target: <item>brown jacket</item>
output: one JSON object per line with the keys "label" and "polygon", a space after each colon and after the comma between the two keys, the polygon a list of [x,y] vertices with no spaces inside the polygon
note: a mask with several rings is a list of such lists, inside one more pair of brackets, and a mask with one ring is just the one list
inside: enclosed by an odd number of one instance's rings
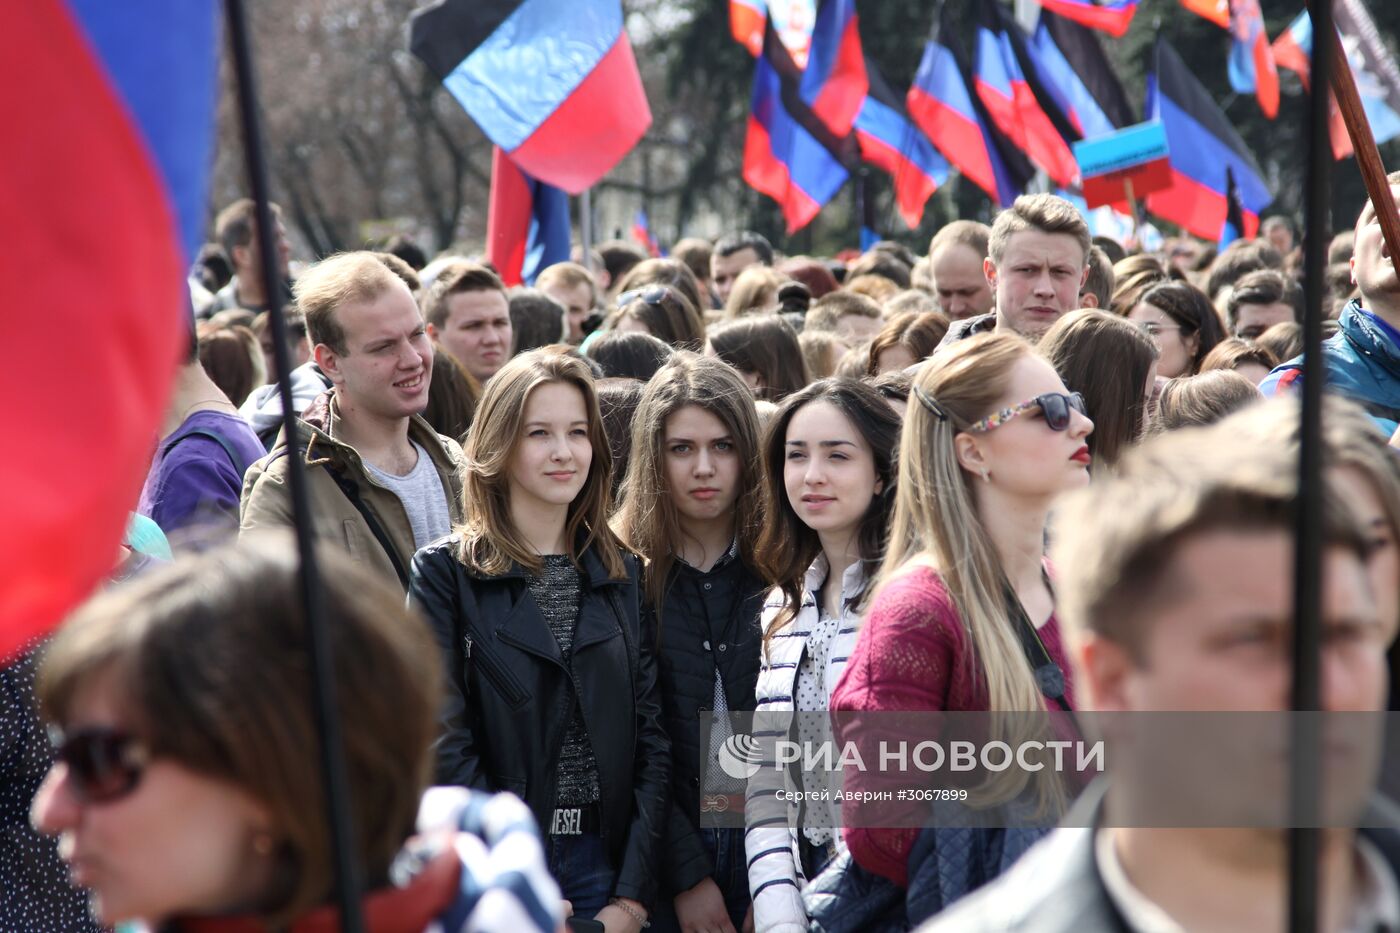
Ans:
{"label": "brown jacket", "polygon": [[[352,500],[336,481],[337,476],[355,493],[391,542],[400,566],[407,572],[416,549],[409,518],[397,495],[375,482],[366,471],[358,451],[337,439],[340,420],[334,389],[319,396],[298,421],[298,449],[304,449],[313,525],[319,540],[330,541],[345,549],[354,560],[407,590],[390,557]],[[287,528],[293,525],[286,431],[281,432],[271,452],[248,469],[245,476],[240,505],[240,534],[267,528]],[[409,425],[409,437],[428,451],[447,492],[453,525],[462,523],[463,471],[464,459],[458,443],[435,432],[423,418],[414,415]]]}

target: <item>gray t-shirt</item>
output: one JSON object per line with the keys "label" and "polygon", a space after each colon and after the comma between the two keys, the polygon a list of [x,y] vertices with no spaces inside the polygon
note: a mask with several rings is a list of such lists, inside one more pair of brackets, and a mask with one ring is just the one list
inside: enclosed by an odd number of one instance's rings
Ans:
{"label": "gray t-shirt", "polygon": [[396,494],[404,507],[410,522],[416,548],[421,548],[451,532],[451,520],[446,491],[430,456],[424,448],[415,442],[411,442],[418,455],[417,463],[407,475],[399,476],[387,473],[364,461],[364,466],[373,480]]}

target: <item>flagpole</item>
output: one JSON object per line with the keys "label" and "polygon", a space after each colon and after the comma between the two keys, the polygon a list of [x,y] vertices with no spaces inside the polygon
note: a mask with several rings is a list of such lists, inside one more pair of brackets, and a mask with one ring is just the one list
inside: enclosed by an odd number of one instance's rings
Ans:
{"label": "flagpole", "polygon": [[1320,832],[1317,827],[1320,745],[1315,711],[1320,709],[1321,591],[1322,583],[1321,556],[1323,519],[1321,421],[1326,361],[1322,354],[1322,324],[1328,242],[1331,162],[1328,79],[1337,65],[1335,35],[1332,0],[1309,0],[1314,26],[1311,71],[1313,78],[1308,104],[1309,142],[1306,174],[1304,268],[1305,310],[1303,324],[1304,365],[1294,567],[1293,690],[1289,794],[1290,802],[1288,922],[1289,933],[1312,933],[1318,928]]}
{"label": "flagpole", "polygon": [[238,94],[239,113],[250,189],[255,205],[258,250],[264,293],[268,298],[284,434],[294,451],[287,459],[295,531],[300,563],[299,582],[311,668],[311,696],[318,739],[320,763],[326,791],[326,814],[335,870],[335,889],[344,933],[364,933],[359,897],[361,887],[348,780],[336,700],[336,688],[329,634],[313,539],[308,485],[302,457],[296,453],[297,417],[291,386],[292,361],[275,255],[275,240],[254,70],[243,0],[226,0],[225,9]]}
{"label": "flagpole", "polygon": [[591,203],[591,188],[585,188],[579,195],[580,226],[583,260],[583,264],[590,274],[596,275],[592,259],[593,231],[593,221]]}

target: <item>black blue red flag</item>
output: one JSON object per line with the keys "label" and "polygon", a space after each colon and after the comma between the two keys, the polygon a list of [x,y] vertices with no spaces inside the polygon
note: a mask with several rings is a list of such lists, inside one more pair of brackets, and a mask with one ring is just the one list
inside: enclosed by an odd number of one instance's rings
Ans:
{"label": "black blue red flag", "polygon": [[866,63],[859,34],[854,0],[823,0],[818,7],[807,58],[800,84],[801,97],[836,137],[844,137],[850,133],[868,91]]}
{"label": "black blue red flag", "polygon": [[1259,224],[1259,213],[1273,201],[1272,194],[1253,155],[1215,102],[1166,40],[1159,37],[1154,54],[1155,66],[1148,80],[1146,118],[1160,120],[1166,129],[1173,180],[1172,188],[1148,195],[1146,202],[1148,210],[1205,240],[1218,239],[1229,210],[1229,183],[1232,176],[1238,190],[1242,210],[1243,236],[1254,237]]}
{"label": "black blue red flag", "polygon": [[853,137],[838,138],[809,107],[800,92],[801,74],[770,22],[766,28],[763,54],[755,61],[755,76],[744,152],[743,177],[750,186],[777,201],[782,207],[789,234],[807,225],[849,178],[848,165],[856,161],[855,144]]}
{"label": "black blue red flag", "polygon": [[410,47],[474,119],[488,138],[530,176],[575,194],[593,185],[630,151],[650,125],[652,117],[629,40],[625,32],[620,0],[439,0],[413,14],[410,26]]}
{"label": "black blue red flag", "polygon": [[885,171],[893,178],[896,201],[901,218],[912,229],[919,225],[927,199],[947,180],[949,166],[922,131],[908,118],[903,101],[893,91],[872,62],[867,62],[869,93],[854,125],[862,158]]}
{"label": "black blue red flag", "polygon": [[1056,14],[1086,27],[1105,32],[1115,37],[1121,37],[1126,33],[1137,10],[1139,0],[1040,0],[1041,10]]}
{"label": "black blue red flag", "polygon": [[1068,121],[1083,138],[1090,138],[1107,134],[1138,122],[1124,89],[1094,33],[1085,27],[1045,9],[1035,32],[1025,46],[1031,64],[1045,90]]}
{"label": "black blue red flag", "polygon": [[994,125],[980,99],[974,92],[968,56],[958,40],[946,5],[925,47],[915,80],[906,97],[907,107],[912,118],[949,162],[1000,206],[1009,206],[1025,189],[1035,170],[1025,157]]}

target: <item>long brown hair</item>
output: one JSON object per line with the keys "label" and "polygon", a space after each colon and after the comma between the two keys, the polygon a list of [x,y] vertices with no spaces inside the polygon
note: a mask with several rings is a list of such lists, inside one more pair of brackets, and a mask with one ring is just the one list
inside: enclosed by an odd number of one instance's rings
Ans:
{"label": "long brown hair", "polygon": [[[883,556],[895,494],[895,459],[899,433],[899,420],[883,397],[870,386],[851,378],[833,378],[816,382],[788,397],[767,425],[764,435],[764,483],[766,520],[758,543],[759,564],[765,576],[781,590],[784,603],[765,633],[765,642],[794,619],[801,606],[806,573],[822,549],[818,534],[798,517],[787,497],[784,476],[788,427],[798,410],[813,402],[828,402],[850,421],[871,449],[877,477],[884,489],[873,497],[857,531],[860,560],[870,566]],[[854,599],[856,610],[863,606],[871,589],[868,583]]]}
{"label": "long brown hair", "polygon": [[720,419],[735,444],[740,466],[738,485],[740,492],[734,506],[734,523],[740,558],[754,569],[759,530],[763,525],[763,502],[759,453],[758,420],[752,395],[733,369],[717,359],[682,354],[655,374],[646,387],[633,422],[631,452],[615,526],[622,539],[648,562],[643,598],[660,617],[677,544],[683,534],[666,476],[664,447],[667,420],[686,406],[696,406]]}
{"label": "long brown hair", "polygon": [[611,577],[619,579],[626,577],[621,545],[606,521],[611,509],[611,452],[602,422],[591,373],[584,360],[556,349],[544,348],[513,357],[491,378],[480,401],[465,445],[464,524],[459,530],[462,540],[459,557],[470,570],[483,575],[500,575],[517,563],[536,575],[542,571],[542,561],[515,529],[509,510],[509,468],[518,446],[528,397],[538,386],[559,381],[576,387],[584,398],[592,458],[585,484],[568,508],[565,537],[576,564],[588,547],[594,547]]}
{"label": "long brown hair", "polygon": [[763,379],[763,387],[755,391],[756,398],[778,402],[807,385],[809,380],[800,344],[795,331],[782,317],[772,314],[755,314],[717,326],[709,333],[709,345],[717,356],[740,372],[754,372]]}
{"label": "long brown hair", "polygon": [[1141,439],[1147,424],[1147,378],[1160,354],[1155,342],[1136,325],[1103,310],[1078,310],[1062,316],[1043,337],[1039,348],[1071,391],[1081,392],[1096,429],[1085,439],[1095,463],[1111,467],[1127,447]]}

